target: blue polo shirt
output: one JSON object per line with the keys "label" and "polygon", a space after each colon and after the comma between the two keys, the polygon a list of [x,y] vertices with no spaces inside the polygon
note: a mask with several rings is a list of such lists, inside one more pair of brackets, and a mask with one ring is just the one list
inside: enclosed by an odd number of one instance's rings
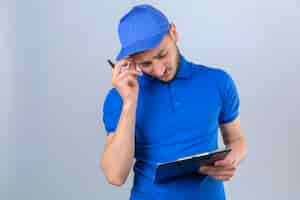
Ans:
{"label": "blue polo shirt", "polygon": [[[135,155],[136,161],[134,165],[134,179],[130,199],[135,200],[167,200],[171,199],[178,200],[182,200],[186,199],[191,200],[221,200],[225,199],[225,195],[223,182],[216,180],[209,176],[197,174],[197,173],[178,178],[169,182],[159,183],[154,183],[155,165],[159,162],[163,162],[172,161],[181,157],[213,150],[218,149],[218,129],[219,125],[233,121],[239,115],[239,99],[237,89],[232,79],[228,73],[223,70],[211,67],[195,64],[188,61],[180,54],[179,64],[179,68],[176,74],[175,79],[168,83],[164,83],[145,74],[138,78],[139,86],[139,92],[136,115],[135,138]],[[107,133],[111,133],[116,129],[122,108],[122,98],[114,87],[108,92],[103,105],[103,120]]]}

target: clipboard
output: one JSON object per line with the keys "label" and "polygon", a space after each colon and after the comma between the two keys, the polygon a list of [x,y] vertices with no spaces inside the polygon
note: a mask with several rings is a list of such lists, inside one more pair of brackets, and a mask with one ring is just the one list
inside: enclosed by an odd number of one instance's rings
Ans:
{"label": "clipboard", "polygon": [[218,149],[214,151],[191,155],[191,156],[180,158],[174,161],[162,163],[157,163],[156,168],[154,179],[154,183],[158,183],[170,180],[174,178],[193,173],[198,173],[197,171],[201,166],[206,165],[212,165],[215,161],[224,159],[226,156],[231,150],[230,148],[221,148],[223,149]]}

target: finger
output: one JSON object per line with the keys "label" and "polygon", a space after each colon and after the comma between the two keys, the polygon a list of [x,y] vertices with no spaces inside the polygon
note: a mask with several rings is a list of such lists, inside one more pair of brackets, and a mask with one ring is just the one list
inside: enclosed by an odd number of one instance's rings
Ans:
{"label": "finger", "polygon": [[123,71],[123,72],[116,75],[116,80],[119,81],[123,79],[131,73],[128,71]]}
{"label": "finger", "polygon": [[235,175],[235,170],[224,170],[222,171],[215,171],[217,172],[213,175],[222,176],[226,176],[231,177]]}
{"label": "finger", "polygon": [[129,76],[125,78],[127,79],[124,80],[129,86],[133,86],[137,85],[137,81],[136,78],[132,77],[133,76]]}
{"label": "finger", "polygon": [[231,164],[227,164],[229,163],[225,164],[221,164],[215,165],[213,166],[217,169],[221,169],[222,171],[222,169],[227,170],[233,170],[237,169],[235,165]]}
{"label": "finger", "polygon": [[222,181],[228,181],[233,177],[225,176],[212,176],[214,179]]}
{"label": "finger", "polygon": [[139,72],[138,73],[139,75],[143,75],[143,73],[138,67],[135,62],[131,62],[129,66],[129,71]]}
{"label": "finger", "polygon": [[129,71],[127,70],[118,75],[117,79],[120,80],[121,80],[128,76],[131,76],[135,78],[140,75],[141,75],[139,72],[135,71]]}
{"label": "finger", "polygon": [[234,164],[234,160],[229,158],[226,159],[225,157],[225,159],[216,161],[214,164],[214,166],[233,166]]}
{"label": "finger", "polygon": [[201,173],[213,176],[218,175],[234,175],[234,174],[236,170],[234,169],[229,168],[229,169],[222,167],[205,166],[204,166],[200,168],[199,171]]}
{"label": "finger", "polygon": [[135,64],[132,60],[130,62],[129,60],[128,66],[129,71],[130,70],[134,70],[135,72]]}
{"label": "finger", "polygon": [[137,65],[134,61],[131,61],[129,65],[129,68],[127,68],[131,71],[134,71],[139,72],[140,75],[143,75],[143,72],[142,71]]}
{"label": "finger", "polygon": [[206,174],[207,170],[208,172],[209,166],[201,166],[198,170],[198,172],[205,174]]}
{"label": "finger", "polygon": [[135,79],[133,80],[137,81],[138,72],[126,71],[122,73],[121,73],[117,79],[117,81],[121,81],[121,82],[125,81],[125,82],[129,79]]}
{"label": "finger", "polygon": [[112,83],[117,85],[121,82],[123,82],[123,78],[124,79],[131,74],[130,73],[129,71],[124,71],[124,72],[116,74],[116,72],[113,73],[115,73],[112,80]]}
{"label": "finger", "polygon": [[203,174],[209,175],[213,175],[216,174],[216,169],[212,166],[202,166],[201,168],[200,166],[199,172]]}
{"label": "finger", "polygon": [[119,75],[121,71],[121,67],[119,65],[115,65],[115,66],[112,70],[112,74],[113,78],[117,77],[118,75],[118,73]]}
{"label": "finger", "polygon": [[116,76],[121,73],[122,69],[122,67],[127,65],[128,61],[127,59],[122,59],[124,60],[121,60],[116,63],[115,62],[115,67],[113,69],[113,76]]}
{"label": "finger", "polygon": [[234,153],[232,152],[231,152],[222,160],[216,161],[215,164],[218,165],[226,165],[228,164],[236,166],[237,165],[236,162],[236,157]]}
{"label": "finger", "polygon": [[231,178],[235,175],[231,173],[230,174],[226,173],[219,174],[217,173],[209,173],[206,175],[213,177],[224,177]]}

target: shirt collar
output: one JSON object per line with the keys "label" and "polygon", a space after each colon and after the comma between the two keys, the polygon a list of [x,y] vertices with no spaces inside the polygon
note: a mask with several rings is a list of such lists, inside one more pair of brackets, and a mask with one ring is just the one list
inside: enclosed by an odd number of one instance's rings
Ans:
{"label": "shirt collar", "polygon": [[183,55],[181,54],[179,54],[179,64],[177,72],[175,76],[175,79],[186,79],[190,78],[191,74],[192,74],[191,63],[187,61]]}

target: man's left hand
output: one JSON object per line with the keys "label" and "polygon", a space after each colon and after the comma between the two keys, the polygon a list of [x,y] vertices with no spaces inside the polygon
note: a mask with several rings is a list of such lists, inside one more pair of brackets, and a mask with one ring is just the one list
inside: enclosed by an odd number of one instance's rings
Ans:
{"label": "man's left hand", "polygon": [[231,152],[224,158],[226,159],[220,160],[215,162],[214,165],[209,165],[200,167],[198,171],[199,173],[208,175],[214,178],[215,179],[225,181],[229,181],[234,175],[236,171],[237,166],[237,162],[235,156],[236,155],[232,152]]}

